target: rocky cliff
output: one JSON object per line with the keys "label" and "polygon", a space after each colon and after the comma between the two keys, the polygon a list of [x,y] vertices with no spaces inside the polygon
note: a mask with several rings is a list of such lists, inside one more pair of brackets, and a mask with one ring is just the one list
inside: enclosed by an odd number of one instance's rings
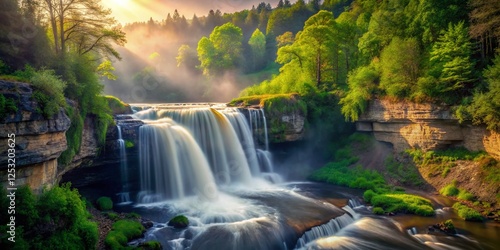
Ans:
{"label": "rocky cliff", "polygon": [[8,145],[8,134],[15,134],[15,153],[16,175],[15,181],[16,185],[22,185],[27,184],[35,190],[41,189],[44,185],[51,186],[57,181],[57,159],[63,151],[67,148],[65,132],[70,127],[70,120],[62,109],[50,119],[45,119],[37,110],[39,105],[31,98],[32,90],[29,84],[23,83],[15,83],[0,81],[0,93],[6,97],[17,101],[18,111],[14,114],[8,114],[6,118],[0,122],[0,174],[2,177],[2,183],[6,183],[7,179]]}
{"label": "rocky cliff", "polygon": [[395,150],[399,152],[409,148],[419,148],[425,150],[431,150],[445,148],[449,146],[462,146],[472,151],[482,150],[487,152],[496,159],[500,161],[500,134],[496,132],[487,130],[481,126],[473,126],[469,124],[460,124],[453,115],[450,107],[432,104],[419,104],[407,102],[399,102],[395,103],[385,100],[375,100],[370,102],[366,111],[361,116],[356,125],[358,131],[372,132],[378,141],[388,142],[393,145]]}
{"label": "rocky cliff", "polygon": [[80,151],[68,166],[58,166],[57,158],[67,149],[66,132],[72,123],[62,107],[58,113],[48,120],[39,112],[40,108],[37,102],[32,98],[33,90],[29,84],[0,81],[0,94],[16,102],[17,112],[8,114],[4,119],[0,120],[0,173],[2,185],[7,185],[8,173],[8,165],[9,135],[15,134],[15,162],[16,172],[15,185],[19,186],[27,184],[35,191],[39,191],[46,186],[49,187],[57,183],[60,176],[69,170],[96,156],[98,151],[95,135],[94,119],[90,116],[85,119]]}

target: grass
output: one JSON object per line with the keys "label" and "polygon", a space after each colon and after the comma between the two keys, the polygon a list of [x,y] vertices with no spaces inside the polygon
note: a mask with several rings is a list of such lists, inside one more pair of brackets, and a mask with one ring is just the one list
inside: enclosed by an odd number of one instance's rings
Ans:
{"label": "grass", "polygon": [[424,183],[418,171],[414,166],[402,164],[396,161],[392,155],[388,156],[384,162],[384,165],[387,171],[387,174],[391,177],[398,180],[400,182],[405,185],[419,186],[424,184]]}
{"label": "grass", "polygon": [[395,212],[410,213],[425,216],[431,216],[435,213],[430,201],[416,195],[404,194],[401,188],[388,185],[381,174],[373,170],[368,170],[364,169],[360,166],[351,166],[358,161],[358,158],[352,156],[352,146],[360,142],[365,144],[369,142],[367,136],[356,134],[348,138],[347,146],[336,151],[335,156],[335,162],[330,162],[320,169],[316,170],[310,177],[311,180],[325,182],[348,187],[361,189],[365,190],[363,197],[365,201],[372,204],[374,208],[373,214],[383,214],[386,212]]}
{"label": "grass", "polygon": [[476,197],[472,194],[463,189],[459,188],[456,187],[456,181],[455,181],[440,189],[440,193],[445,196],[455,197],[460,200],[469,201],[474,201]]}
{"label": "grass", "polygon": [[189,225],[189,221],[187,217],[183,215],[178,215],[173,218],[168,222],[168,226],[172,226],[176,228],[184,228],[188,226]]}
{"label": "grass", "polygon": [[483,221],[484,219],[479,212],[476,211],[458,202],[453,205],[453,206],[460,218],[461,218],[468,221]]}

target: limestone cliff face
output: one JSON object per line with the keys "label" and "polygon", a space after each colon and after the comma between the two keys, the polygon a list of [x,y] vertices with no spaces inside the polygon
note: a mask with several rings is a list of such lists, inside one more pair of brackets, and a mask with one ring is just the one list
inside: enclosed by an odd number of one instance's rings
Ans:
{"label": "limestone cliff face", "polygon": [[31,98],[32,94],[32,90],[29,84],[23,83],[15,83],[0,81],[0,93],[7,97],[18,101],[18,110],[16,114],[10,114],[2,121],[0,121],[0,174],[2,177],[2,182],[6,183],[7,178],[8,144],[8,134],[15,134],[16,178],[16,185],[22,185],[27,184],[37,191],[45,185],[50,186],[56,183],[57,175],[57,159],[63,151],[67,148],[65,132],[70,127],[70,120],[62,109],[55,115],[51,119],[47,119],[37,112],[38,104]]}
{"label": "limestone cliff face", "polygon": [[420,148],[424,150],[431,150],[443,148],[450,146],[462,146],[472,151],[483,150],[487,152],[498,160],[500,160],[500,134],[496,132],[486,130],[484,127],[460,124],[452,114],[450,107],[431,104],[419,104],[407,102],[401,102],[393,103],[386,100],[375,100],[370,102],[366,111],[360,118],[356,125],[358,131],[367,131],[372,132],[377,140],[391,143],[396,151],[402,151],[409,148]]}

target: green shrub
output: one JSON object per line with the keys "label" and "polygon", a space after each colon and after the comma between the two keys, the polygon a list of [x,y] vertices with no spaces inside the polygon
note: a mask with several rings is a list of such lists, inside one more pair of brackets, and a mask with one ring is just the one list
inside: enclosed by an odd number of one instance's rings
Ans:
{"label": "green shrub", "polygon": [[112,230],[112,231],[109,232],[105,239],[105,244],[111,249],[123,249],[126,245],[128,241],[127,237],[122,233],[117,231]]}
{"label": "green shrub", "polygon": [[455,227],[452,220],[450,219],[447,220],[443,223],[446,228],[451,231],[454,231],[455,229]]}
{"label": "green shrub", "polygon": [[97,199],[96,203],[99,210],[104,211],[112,210],[113,206],[113,204],[112,200],[108,197],[101,197]]}
{"label": "green shrub", "polygon": [[441,189],[440,192],[442,195],[447,196],[457,196],[459,194],[459,190],[454,183],[450,184],[449,184]]}
{"label": "green shrub", "polygon": [[484,218],[482,217],[480,213],[458,202],[453,205],[453,206],[460,218],[461,218],[468,221],[483,221]]}
{"label": "green shrub", "polygon": [[385,212],[383,208],[379,207],[374,207],[372,211],[373,213],[374,214],[379,215],[383,215]]}
{"label": "green shrub", "polygon": [[125,148],[133,148],[135,146],[133,141],[129,140],[125,140]]}
{"label": "green shrub", "polygon": [[468,201],[472,201],[476,198],[475,197],[474,195],[470,193],[465,190],[461,189],[459,189],[459,194],[457,196],[458,199]]}
{"label": "green shrub", "polygon": [[60,107],[66,107],[66,100],[64,94],[64,90],[66,86],[66,83],[56,76],[53,71],[47,70],[43,70],[34,73],[33,77],[31,78],[31,82],[34,88],[33,97],[39,104],[41,107],[40,111],[45,117],[50,119],[54,115],[58,113]]}
{"label": "green shrub", "polygon": [[15,99],[9,98],[4,98],[6,97],[2,94],[0,94],[0,121],[7,117],[8,114],[12,114],[17,112],[18,110]]}
{"label": "green shrub", "polygon": [[80,151],[82,134],[83,134],[84,121],[80,114],[73,109],[71,106],[66,109],[71,121],[70,128],[66,132],[67,144],[67,148],[61,155],[58,159],[58,162],[63,165],[67,165],[72,161],[74,156]]}

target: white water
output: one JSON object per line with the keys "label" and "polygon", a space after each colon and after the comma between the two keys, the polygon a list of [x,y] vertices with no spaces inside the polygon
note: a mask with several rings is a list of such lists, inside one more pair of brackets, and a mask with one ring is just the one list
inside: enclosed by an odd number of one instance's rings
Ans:
{"label": "white water", "polygon": [[118,136],[119,151],[120,163],[120,172],[122,187],[122,192],[118,193],[119,199],[119,204],[129,204],[131,203],[129,190],[128,184],[129,186],[128,175],[128,165],[126,151],[126,145],[124,140],[122,136],[122,131],[120,126],[117,126]]}
{"label": "white water", "polygon": [[[274,184],[282,181],[279,175],[275,174],[270,153],[265,150],[257,149],[250,126],[244,115],[235,108],[218,108],[202,107],[176,108],[158,106],[138,112],[134,115],[147,123],[139,129],[140,167],[140,175],[141,191],[138,198],[141,203],[154,202],[171,199],[178,199],[193,195],[201,195],[214,198],[218,195],[206,194],[206,190],[217,193],[218,187],[229,185],[238,185],[255,186],[255,178],[263,178]],[[263,111],[258,111],[259,116],[253,114],[265,128],[265,117]],[[268,147],[266,138],[266,148]],[[265,134],[267,138],[267,129]]]}

